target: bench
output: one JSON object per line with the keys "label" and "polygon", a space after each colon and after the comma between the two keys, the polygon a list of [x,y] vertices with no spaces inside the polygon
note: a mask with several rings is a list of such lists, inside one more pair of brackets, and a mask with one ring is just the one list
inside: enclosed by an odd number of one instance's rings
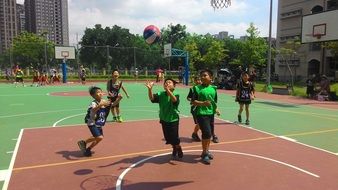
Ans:
{"label": "bench", "polygon": [[290,95],[291,94],[291,90],[289,88],[285,87],[284,88],[282,87],[273,87],[272,90],[272,94],[286,95]]}

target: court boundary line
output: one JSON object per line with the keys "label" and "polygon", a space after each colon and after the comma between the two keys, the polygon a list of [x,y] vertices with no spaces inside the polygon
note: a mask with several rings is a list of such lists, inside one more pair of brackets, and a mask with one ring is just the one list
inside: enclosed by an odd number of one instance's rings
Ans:
{"label": "court boundary line", "polygon": [[[238,126],[248,128],[255,131],[265,134],[273,136],[276,138],[281,138],[279,139],[287,140],[278,136],[284,136],[286,137],[293,136],[302,136],[306,135],[319,133],[326,132],[334,131],[338,131],[338,129],[325,130],[319,131],[310,132],[298,133],[282,135],[277,135],[264,131],[252,127],[248,127],[241,125],[237,124],[228,120],[224,120],[220,118],[217,118],[225,122],[229,122],[233,124],[238,125]],[[291,142],[305,146],[311,148],[325,152],[331,154],[336,155],[335,153],[324,149],[319,148],[314,146],[299,142],[299,141],[295,139],[297,141],[289,141]]]}
{"label": "court boundary line", "polygon": [[22,138],[24,129],[21,129],[19,134],[17,142],[14,150],[13,153],[10,164],[8,170],[6,178],[5,178],[2,190],[7,190],[8,188],[9,183],[11,178],[14,167],[14,165],[17,155]]}
{"label": "court boundary line", "polygon": [[[273,162],[291,168],[309,175],[313,177],[320,178],[320,176],[318,175],[301,168],[293,165],[291,164],[267,157],[254,154],[247,153],[234,151],[216,150],[209,150],[212,152],[224,153],[235,154],[239,155],[252,157],[261,159]],[[150,156],[130,165],[130,166],[123,171],[118,177],[115,186],[116,190],[122,190],[122,184],[121,186],[124,177],[126,174],[138,165],[147,161],[151,159],[167,155],[169,155],[172,153],[165,153],[161,154]],[[184,153],[191,152],[199,152],[202,150],[185,150]]]}

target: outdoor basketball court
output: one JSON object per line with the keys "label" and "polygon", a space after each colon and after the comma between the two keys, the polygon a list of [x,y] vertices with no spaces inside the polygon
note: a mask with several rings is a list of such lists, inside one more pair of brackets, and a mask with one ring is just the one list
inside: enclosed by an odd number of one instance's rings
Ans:
{"label": "outdoor basketball court", "polygon": [[[89,136],[89,131],[82,121],[90,98],[85,91],[89,86],[73,85],[63,85],[59,86],[15,88],[16,96],[6,96],[6,101],[1,103],[16,110],[15,115],[10,109],[6,117],[2,114],[1,118],[4,123],[15,120],[17,124],[2,127],[6,133],[17,131],[16,142],[11,159],[7,177],[4,182],[3,189],[148,189],[304,189],[338,189],[338,180],[337,133],[337,102],[321,102],[259,93],[251,108],[252,118],[250,127],[232,124],[239,108],[232,95],[233,91],[219,91],[219,104],[222,114],[216,121],[215,129],[221,143],[210,145],[215,158],[209,166],[200,162],[201,144],[190,139],[194,124],[189,112],[189,104],[185,99],[188,89],[178,85],[177,90],[181,96],[180,111],[181,111],[180,134],[185,155],[182,160],[171,160],[171,147],[164,144],[162,132],[157,116],[158,105],[148,102],[144,83],[125,83],[131,98],[122,100],[122,111],[126,122],[122,123],[108,122],[104,129],[105,139],[94,150],[93,158],[83,157],[76,144],[78,140]],[[1,139],[4,146],[9,147],[10,134]],[[10,94],[14,88],[8,85],[0,87]],[[158,84],[154,91],[160,90],[162,84]],[[34,107],[38,102],[42,105],[39,109]],[[23,100],[30,95],[30,102]],[[98,82],[99,87],[105,85]],[[10,126],[12,130],[5,130]]]}

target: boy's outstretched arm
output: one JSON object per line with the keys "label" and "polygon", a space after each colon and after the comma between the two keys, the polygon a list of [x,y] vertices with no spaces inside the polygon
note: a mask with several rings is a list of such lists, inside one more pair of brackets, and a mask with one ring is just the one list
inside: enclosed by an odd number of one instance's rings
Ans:
{"label": "boy's outstretched arm", "polygon": [[177,102],[177,98],[176,97],[173,93],[168,87],[167,85],[165,88],[165,89],[170,98],[173,103]]}
{"label": "boy's outstretched arm", "polygon": [[121,87],[128,99],[130,97],[123,85]]}
{"label": "boy's outstretched arm", "polygon": [[148,88],[148,96],[150,101],[153,101],[154,99],[154,97],[152,91],[152,87],[154,86],[154,82],[152,82],[146,81],[148,82],[144,85]]}

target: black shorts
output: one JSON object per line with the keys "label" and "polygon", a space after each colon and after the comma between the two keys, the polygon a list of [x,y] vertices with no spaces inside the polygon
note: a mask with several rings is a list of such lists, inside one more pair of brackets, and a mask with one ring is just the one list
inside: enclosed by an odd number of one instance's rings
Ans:
{"label": "black shorts", "polygon": [[15,81],[18,82],[23,82],[23,78],[20,78],[16,77]]}
{"label": "black shorts", "polygon": [[171,122],[160,121],[161,125],[162,125],[162,129],[163,133],[166,143],[167,144],[175,145],[179,145],[180,144],[179,133],[179,121]]}
{"label": "black shorts", "polygon": [[251,100],[238,100],[239,105],[240,104],[244,104],[247,105],[251,104]]}
{"label": "black shorts", "polygon": [[214,115],[197,115],[197,121],[201,130],[202,134],[202,139],[210,139],[212,135],[212,129],[214,126]]}
{"label": "black shorts", "polygon": [[[116,97],[112,97],[108,96],[107,99],[111,101],[112,104],[114,101],[116,101],[117,97],[116,95]],[[119,108],[119,103],[113,106],[111,106],[111,108],[115,107]]]}
{"label": "black shorts", "polygon": [[102,127],[94,125],[90,126],[88,126],[88,127],[90,131],[93,136],[94,137],[103,136],[103,132]]}

